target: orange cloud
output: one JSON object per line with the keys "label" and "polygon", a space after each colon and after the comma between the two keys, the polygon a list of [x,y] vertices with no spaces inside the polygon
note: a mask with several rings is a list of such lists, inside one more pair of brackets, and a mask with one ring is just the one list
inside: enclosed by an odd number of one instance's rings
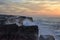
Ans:
{"label": "orange cloud", "polygon": [[2,5],[4,6],[0,5],[0,13],[3,12],[10,13],[14,13],[12,14],[17,13],[16,16],[17,14],[28,15],[43,15],[47,16],[45,15],[50,16],[60,16],[60,2],[56,1],[29,1],[25,3],[19,3],[21,4],[17,3],[11,3],[7,5]]}

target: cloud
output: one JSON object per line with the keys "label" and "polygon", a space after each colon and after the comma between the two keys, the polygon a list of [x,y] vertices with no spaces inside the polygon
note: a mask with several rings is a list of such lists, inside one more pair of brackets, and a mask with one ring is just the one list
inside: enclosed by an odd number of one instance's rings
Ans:
{"label": "cloud", "polygon": [[[41,1],[41,0],[39,0],[37,1],[37,0],[32,1],[32,0],[28,0],[28,2],[20,4],[19,3],[17,4],[17,3],[10,3],[8,5],[5,6],[9,6],[6,9],[9,9],[9,8],[12,9],[12,6],[14,8],[14,10],[16,10],[16,11],[20,9],[21,10],[23,9],[23,10],[27,10],[28,11],[28,10],[32,10],[32,11],[40,11],[40,10],[45,10],[53,6],[54,7],[54,5],[56,5],[59,4],[60,5],[60,3],[56,1],[53,2],[47,1],[45,0],[45,1]],[[2,3],[5,3],[2,1]],[[17,0],[16,0],[17,1]],[[27,1],[27,0],[26,1]],[[16,5],[15,5],[16,4]],[[14,7],[13,6],[14,6]],[[16,9],[17,8],[17,9]]]}
{"label": "cloud", "polygon": [[[0,8],[0,13],[4,13],[2,12],[6,13],[4,12],[9,13],[14,13],[12,14],[16,13],[24,15],[51,15],[55,13],[57,13],[57,10],[59,14],[60,12],[59,13],[60,8],[59,10],[60,6],[60,1],[54,1],[48,0],[50,1],[46,0],[45,1],[37,0],[27,0],[29,1],[25,0],[26,1],[24,3],[21,3],[17,2],[19,3],[15,2],[11,2],[11,4],[9,0],[8,1],[0,0],[0,5],[1,3]],[[5,4],[9,3],[8,4],[8,5]],[[19,1],[21,0],[18,0]],[[22,1],[23,2],[24,0]],[[16,0],[16,1],[17,1],[17,0]]]}
{"label": "cloud", "polygon": [[4,0],[0,0],[0,5],[5,4]]}
{"label": "cloud", "polygon": [[7,0],[0,0],[0,5],[4,5],[7,4]]}

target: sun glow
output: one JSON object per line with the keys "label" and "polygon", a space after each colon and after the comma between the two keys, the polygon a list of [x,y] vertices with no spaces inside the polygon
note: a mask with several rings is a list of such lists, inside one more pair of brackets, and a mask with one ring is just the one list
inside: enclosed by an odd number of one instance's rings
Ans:
{"label": "sun glow", "polygon": [[[3,4],[0,4],[0,14],[1,12],[6,12],[6,13],[20,13],[21,14],[21,13],[27,15],[27,14],[33,15],[34,14],[34,15],[48,15],[49,16],[49,15],[51,16],[52,14],[53,16],[58,16],[58,15],[60,16],[60,1],[48,1],[48,0],[42,1],[42,0],[13,0],[13,1],[11,0],[11,1],[10,0],[7,1],[6,4],[4,3]],[[9,1],[9,2],[8,1]],[[8,4],[7,4],[8,3]]]}

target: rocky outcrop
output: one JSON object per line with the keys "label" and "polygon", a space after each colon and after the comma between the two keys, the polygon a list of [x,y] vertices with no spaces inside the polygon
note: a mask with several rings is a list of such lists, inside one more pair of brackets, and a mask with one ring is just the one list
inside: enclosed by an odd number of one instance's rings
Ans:
{"label": "rocky outcrop", "polygon": [[54,40],[56,39],[52,36],[50,34],[46,40]]}
{"label": "rocky outcrop", "polygon": [[54,36],[50,35],[40,35],[40,36],[39,40],[55,40]]}
{"label": "rocky outcrop", "polygon": [[[24,19],[29,19],[32,23],[33,21],[32,17],[20,16],[7,15],[0,15],[0,40],[37,40],[38,38],[38,26],[35,25],[25,26],[19,24],[24,24],[22,23]],[[18,24],[18,25],[17,26],[17,24]]]}
{"label": "rocky outcrop", "polygon": [[0,25],[0,40],[37,40],[38,34],[38,26],[21,26],[19,27],[15,24],[11,24],[9,25]]}
{"label": "rocky outcrop", "polygon": [[42,36],[44,35],[40,35],[40,36],[39,40],[47,40]]}
{"label": "rocky outcrop", "polygon": [[8,19],[5,21],[5,24],[11,24],[18,23],[22,25],[24,23],[22,23],[24,19],[28,19],[32,21],[34,20],[30,17],[20,16],[17,17],[16,15],[15,17],[6,18]]}
{"label": "rocky outcrop", "polygon": [[0,15],[0,24],[14,24],[16,22],[16,18],[18,20],[20,24],[21,24],[23,20],[27,18],[28,19],[32,21],[33,21],[32,17],[21,16],[15,15]]}

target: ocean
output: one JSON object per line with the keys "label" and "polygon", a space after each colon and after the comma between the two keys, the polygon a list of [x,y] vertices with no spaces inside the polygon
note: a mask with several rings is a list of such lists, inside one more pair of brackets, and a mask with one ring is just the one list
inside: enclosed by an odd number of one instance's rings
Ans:
{"label": "ocean", "polygon": [[39,35],[37,36],[44,35],[50,35],[54,36],[55,40],[60,40],[60,18],[58,17],[45,17],[47,18],[43,17],[37,17],[39,18],[35,18],[34,21],[38,26],[39,30]]}

